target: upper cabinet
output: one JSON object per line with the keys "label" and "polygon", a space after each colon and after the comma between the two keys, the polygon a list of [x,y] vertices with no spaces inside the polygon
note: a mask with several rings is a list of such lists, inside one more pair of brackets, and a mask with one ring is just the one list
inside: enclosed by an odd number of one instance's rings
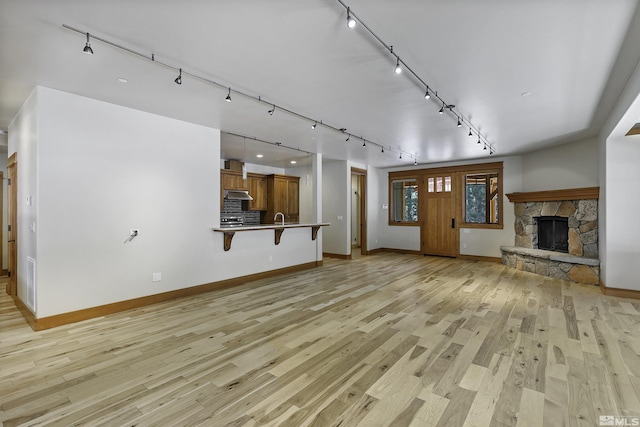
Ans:
{"label": "upper cabinet", "polygon": [[[277,212],[283,213],[285,218],[285,222],[295,223],[299,222],[299,177],[280,175],[268,175],[266,178],[267,192],[267,210],[263,213],[261,222],[266,223],[274,223],[274,217]],[[278,222],[281,220],[279,216]]]}
{"label": "upper cabinet", "polygon": [[229,170],[221,170],[221,184],[222,190],[248,190],[249,188],[248,180],[244,180],[242,177],[242,172],[235,171]]}

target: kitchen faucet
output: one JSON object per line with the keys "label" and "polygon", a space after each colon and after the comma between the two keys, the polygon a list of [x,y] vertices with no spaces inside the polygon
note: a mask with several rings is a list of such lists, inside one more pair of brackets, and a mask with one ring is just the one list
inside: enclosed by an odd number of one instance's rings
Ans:
{"label": "kitchen faucet", "polygon": [[284,215],[282,212],[277,212],[274,217],[274,224],[277,218],[279,214],[280,215],[282,216],[282,225],[284,225],[285,216]]}

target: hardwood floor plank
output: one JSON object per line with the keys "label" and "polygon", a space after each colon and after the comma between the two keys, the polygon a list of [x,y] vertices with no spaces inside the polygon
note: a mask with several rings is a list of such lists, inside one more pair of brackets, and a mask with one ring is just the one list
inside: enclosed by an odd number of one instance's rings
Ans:
{"label": "hardwood floor plank", "polygon": [[627,299],[600,295],[599,289],[535,275],[493,263],[391,253],[382,253],[347,261],[328,258],[320,268],[251,282],[232,288],[175,300],[43,331],[32,332],[7,295],[0,293],[0,422],[4,426],[32,425],[243,426],[453,426],[457,427],[597,425],[599,415],[632,416],[640,415],[640,304]]}

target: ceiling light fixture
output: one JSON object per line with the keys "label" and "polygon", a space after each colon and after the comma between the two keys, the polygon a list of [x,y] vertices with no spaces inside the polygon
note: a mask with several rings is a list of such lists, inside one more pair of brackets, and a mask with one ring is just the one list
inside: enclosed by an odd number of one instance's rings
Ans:
{"label": "ceiling light fixture", "polygon": [[294,160],[291,160],[290,162],[291,164],[295,164],[298,162]]}
{"label": "ceiling light fixture", "polygon": [[397,59],[396,66],[394,70],[395,74],[401,74],[402,72],[402,67],[400,66],[399,57],[397,57]]}
{"label": "ceiling light fixture", "polygon": [[86,40],[87,38],[86,44],[83,50],[84,53],[92,55],[93,53],[93,51],[90,45],[90,35],[87,31],[86,36]]}
{"label": "ceiling light fixture", "polygon": [[348,142],[349,142],[350,138],[350,135],[348,135],[345,141]]}
{"label": "ceiling light fixture", "polygon": [[126,78],[125,78],[124,78],[121,77],[116,80],[119,82],[124,84],[129,82],[128,81]]}
{"label": "ceiling light fixture", "polygon": [[[97,40],[117,49],[150,61],[156,64],[179,72],[178,77],[174,80],[176,84],[182,84],[182,71],[190,77],[203,83],[222,89],[227,89],[229,98],[231,89],[228,85],[217,82],[205,76],[193,73],[156,58],[156,53],[147,54],[94,35],[90,35],[94,42]],[[236,90],[234,90],[234,96],[239,95],[269,106],[268,114],[272,116],[276,108],[296,118],[323,125],[328,128],[337,132],[346,133],[346,128],[326,124],[321,121],[289,109],[276,105],[275,103],[264,100],[259,96],[255,96],[251,94]],[[90,34],[86,31],[62,24],[62,28],[81,34],[84,38]],[[433,91],[429,88],[430,94],[440,101],[437,91]],[[369,140],[369,143],[382,148],[381,144]],[[363,146],[366,146],[366,142],[363,136],[356,137],[363,140]],[[397,153],[401,150],[394,150],[391,146],[388,151]],[[397,59],[397,64],[400,64],[398,56],[394,54]],[[402,63],[403,68],[408,68],[406,64]],[[347,134],[347,140],[350,139],[351,134]],[[258,140],[257,138],[253,137],[251,139]],[[276,141],[275,145],[281,144]],[[259,140],[268,143],[272,143],[271,142]],[[89,37],[86,42],[89,43]]]}
{"label": "ceiling light fixture", "polygon": [[229,88],[228,94],[225,99],[227,102],[231,102],[232,100],[230,95],[231,91],[231,88]]}
{"label": "ceiling light fixture", "polygon": [[347,7],[347,27],[350,29],[354,28],[356,25],[356,20],[351,16],[350,9],[351,8]]}
{"label": "ceiling light fixture", "polygon": [[363,143],[362,147],[366,147],[366,140],[363,139]]}
{"label": "ceiling light fixture", "polygon": [[399,159],[402,159],[402,152],[400,152]]}
{"label": "ceiling light fixture", "polygon": [[458,117],[457,122],[457,127],[461,127],[462,125],[460,118],[461,117]]}
{"label": "ceiling light fixture", "polygon": [[471,128],[469,128],[469,131],[468,136],[471,137],[473,136]]}
{"label": "ceiling light fixture", "polygon": [[417,158],[414,158],[414,166],[417,166]]}
{"label": "ceiling light fixture", "polygon": [[262,154],[257,154],[256,157],[258,158],[262,158],[265,156]]}
{"label": "ceiling light fixture", "polygon": [[315,123],[310,127],[314,130],[315,130],[317,125],[317,122],[313,122]]}
{"label": "ceiling light fixture", "polygon": [[[377,34],[359,17],[357,17],[358,23],[363,25],[361,26],[369,32],[372,37],[394,56],[396,57],[396,65],[395,70],[396,74],[399,74],[405,70],[425,88],[424,95],[426,99],[434,98],[435,102],[442,102],[443,106],[439,111],[440,114],[444,114],[444,109],[449,108],[450,112],[458,117],[458,123],[467,123],[471,131],[481,137],[480,133],[477,127],[472,124],[465,116],[454,110],[454,104],[448,105],[443,98],[438,95],[438,92],[429,87],[425,81],[404,62],[400,63],[399,55],[394,53],[393,46],[388,44]],[[349,6],[345,5],[344,0],[337,0],[347,11],[347,15],[351,16],[352,12]],[[488,144],[490,151],[494,147],[484,138],[484,143]]]}
{"label": "ceiling light fixture", "polygon": [[442,106],[438,112],[438,113],[442,115],[443,114],[444,114],[445,103],[443,102]]}
{"label": "ceiling light fixture", "polygon": [[481,144],[481,140],[479,135],[478,134],[478,139],[477,144]]}
{"label": "ceiling light fixture", "polygon": [[384,152],[384,148],[382,145],[381,150],[382,155]]}

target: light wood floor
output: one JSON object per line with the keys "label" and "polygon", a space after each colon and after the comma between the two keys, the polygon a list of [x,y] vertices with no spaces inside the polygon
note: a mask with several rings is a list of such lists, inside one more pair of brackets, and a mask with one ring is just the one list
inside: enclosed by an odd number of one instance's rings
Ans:
{"label": "light wood floor", "polygon": [[5,294],[0,295],[0,419],[5,426],[23,425],[230,426],[278,425],[283,426],[597,426],[599,415],[640,416],[640,302],[602,295],[596,287],[581,286],[513,270],[498,264],[396,254],[380,254],[349,261],[326,259],[324,267],[44,331],[32,332]]}

